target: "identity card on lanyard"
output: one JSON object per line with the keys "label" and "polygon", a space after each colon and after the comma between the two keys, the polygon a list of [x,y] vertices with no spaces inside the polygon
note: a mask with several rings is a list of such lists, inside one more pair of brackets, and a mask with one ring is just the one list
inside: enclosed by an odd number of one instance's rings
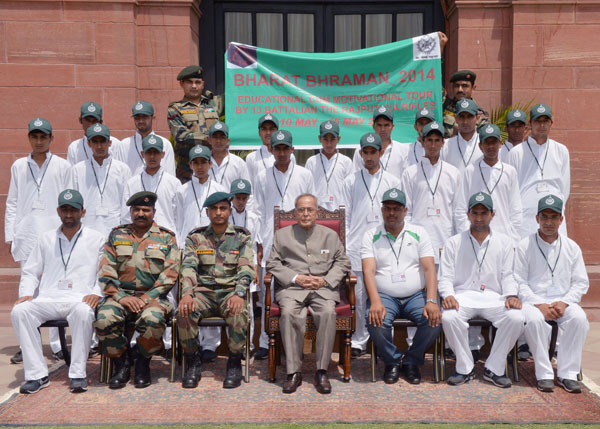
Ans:
{"label": "identity card on lanyard", "polygon": [[427,216],[432,217],[439,217],[441,214],[441,209],[435,205],[435,197],[439,184],[442,173],[443,168],[443,164],[441,160],[439,160],[440,166],[438,177],[435,184],[434,188],[431,187],[431,184],[427,176],[423,165],[423,161],[420,162],[422,172],[426,182],[431,195],[432,195],[432,205],[427,208]]}
{"label": "identity card on lanyard", "polygon": [[392,283],[406,283],[406,273],[399,271],[399,260],[401,253],[405,236],[405,232],[403,232],[398,253],[396,253],[393,247],[393,244],[390,238],[388,233],[386,231],[386,238],[394,255],[396,262],[396,266],[392,270],[391,279]]}
{"label": "identity card on lanyard", "polygon": [[62,242],[59,236],[58,240],[61,257],[64,269],[64,278],[59,281],[58,286],[59,290],[66,290],[70,291],[73,290],[73,281],[66,278],[68,265],[70,261],[73,251],[81,235],[82,231],[81,228],[77,235],[68,255],[67,259],[65,262],[62,246]]}
{"label": "identity card on lanyard", "polygon": [[36,178],[34,174],[30,164],[28,162],[28,167],[31,175],[34,181],[37,191],[37,198],[32,203],[32,209],[45,210],[46,204],[41,198],[41,189],[44,178],[48,168],[54,154],[51,154],[43,172],[39,182]]}
{"label": "identity card on lanyard", "polygon": [[380,171],[380,176],[375,193],[371,195],[369,187],[366,182],[364,175],[364,170],[361,170],[361,175],[363,183],[367,191],[371,204],[371,210],[367,217],[367,223],[377,223],[380,221],[380,217],[381,213],[376,206],[375,208],[374,201],[377,196],[377,193],[380,187],[383,176],[383,171]]}

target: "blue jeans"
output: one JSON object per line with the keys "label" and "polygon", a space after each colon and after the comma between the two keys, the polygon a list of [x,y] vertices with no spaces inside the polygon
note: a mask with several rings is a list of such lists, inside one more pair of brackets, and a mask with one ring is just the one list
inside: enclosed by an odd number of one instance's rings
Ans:
{"label": "blue jeans", "polygon": [[[428,320],[423,316],[423,310],[426,303],[426,291],[422,290],[407,298],[396,298],[379,292],[381,303],[387,308],[382,327],[376,327],[368,323],[370,303],[368,300],[366,314],[367,328],[378,354],[386,366],[404,364],[423,365],[425,352],[430,348],[440,334],[441,326],[431,327]],[[417,330],[411,347],[404,354],[394,345],[392,330],[393,320],[400,318],[409,319],[417,324]]]}

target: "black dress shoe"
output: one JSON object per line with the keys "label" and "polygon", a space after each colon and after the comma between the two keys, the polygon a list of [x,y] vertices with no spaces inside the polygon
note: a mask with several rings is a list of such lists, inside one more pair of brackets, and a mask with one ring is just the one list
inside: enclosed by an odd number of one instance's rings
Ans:
{"label": "black dress shoe", "polygon": [[136,359],[135,366],[134,384],[136,388],[145,388],[151,384],[150,363],[151,358],[145,357],[141,355]]}
{"label": "black dress shoe", "polygon": [[241,364],[242,354],[240,353],[238,354],[230,354],[228,359],[226,372],[226,376],[223,382],[223,388],[236,388],[241,385],[242,377],[242,369]]}
{"label": "black dress shoe", "polygon": [[396,383],[399,379],[401,370],[401,366],[399,365],[386,365],[385,370],[383,377],[385,383],[388,384],[392,384]]}
{"label": "black dress shoe", "polygon": [[289,394],[295,392],[297,389],[302,383],[302,375],[299,371],[295,373],[287,375],[287,378],[283,385],[283,393]]}
{"label": "black dress shoe", "polygon": [[200,354],[198,351],[194,353],[184,353],[185,365],[185,373],[182,379],[182,388],[196,388],[201,378],[201,363]]}
{"label": "black dress shoe", "polygon": [[317,370],[315,377],[315,386],[317,391],[322,394],[327,394],[331,393],[331,385],[328,378],[327,371],[325,370]]}
{"label": "black dress shoe", "polygon": [[366,354],[366,351],[365,351],[360,348],[353,348],[355,347],[351,348],[351,358],[354,359]]}
{"label": "black dress shoe", "polygon": [[260,346],[254,356],[254,359],[257,360],[264,360],[268,358],[268,349],[261,347]]}
{"label": "black dress shoe", "polygon": [[418,366],[413,364],[402,364],[402,372],[403,370],[405,380],[411,384],[419,384],[421,380],[421,375]]}
{"label": "black dress shoe", "polygon": [[125,387],[130,378],[130,367],[129,358],[126,350],[120,357],[114,359],[115,369],[115,373],[109,381],[109,389],[119,389]]}

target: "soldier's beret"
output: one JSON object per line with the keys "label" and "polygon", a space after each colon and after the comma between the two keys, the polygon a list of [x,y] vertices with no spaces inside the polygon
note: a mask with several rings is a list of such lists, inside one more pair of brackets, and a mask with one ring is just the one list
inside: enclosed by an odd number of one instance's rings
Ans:
{"label": "soldier's beret", "polygon": [[126,205],[130,207],[133,206],[145,206],[154,207],[156,201],[158,197],[155,193],[148,191],[141,191],[134,194],[127,200]]}
{"label": "soldier's beret", "polygon": [[177,79],[179,81],[192,78],[202,78],[203,76],[202,77],[203,70],[201,66],[197,65],[192,65],[186,67],[178,74]]}
{"label": "soldier's beret", "polygon": [[223,201],[227,201],[229,204],[233,198],[231,194],[226,192],[215,192],[210,195],[204,202],[203,207],[209,207],[217,203]]}
{"label": "soldier's beret", "polygon": [[49,135],[52,134],[52,127],[50,123],[50,122],[43,118],[39,117],[29,122],[28,127],[28,132],[30,133],[33,131],[40,131],[44,133]]}
{"label": "soldier's beret", "polygon": [[459,70],[451,75],[450,80],[450,82],[463,81],[469,81],[473,84],[475,83],[476,77],[476,73],[472,71],[468,70]]}

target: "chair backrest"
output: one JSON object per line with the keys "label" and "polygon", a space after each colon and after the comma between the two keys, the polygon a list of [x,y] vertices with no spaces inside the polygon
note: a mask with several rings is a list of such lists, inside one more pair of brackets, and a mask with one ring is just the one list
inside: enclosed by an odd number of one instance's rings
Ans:
{"label": "chair backrest", "polygon": [[[318,208],[317,218],[316,223],[327,227],[335,231],[338,235],[345,248],[346,243],[345,218],[345,205],[340,205],[338,210],[330,211],[320,206]],[[279,210],[279,206],[274,206],[274,230],[275,232],[284,227],[298,223],[295,218],[294,210],[288,211]]]}

